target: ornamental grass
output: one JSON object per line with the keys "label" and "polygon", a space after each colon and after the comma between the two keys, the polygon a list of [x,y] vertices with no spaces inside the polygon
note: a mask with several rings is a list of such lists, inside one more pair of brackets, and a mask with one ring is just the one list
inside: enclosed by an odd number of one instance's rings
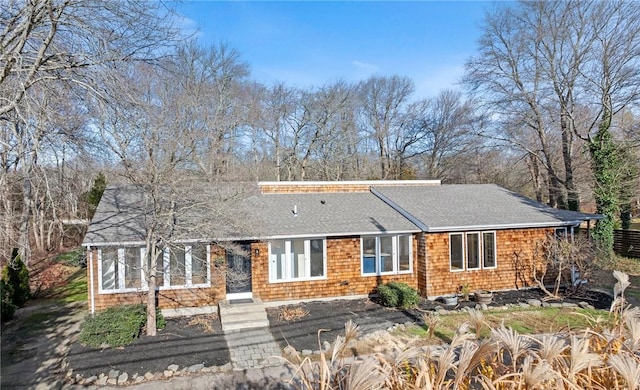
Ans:
{"label": "ornamental grass", "polygon": [[[357,338],[357,326],[349,321],[345,326],[345,336],[339,336],[331,350],[320,354],[319,359],[303,358],[297,355],[288,361],[296,373],[291,384],[298,389],[348,390],[381,389],[481,389],[486,390],[529,389],[640,389],[640,308],[628,306],[624,299],[624,291],[628,285],[628,276],[616,272],[615,276],[619,281],[610,313],[613,320],[605,324],[593,318],[591,327],[577,331],[560,332],[555,334],[523,335],[505,325],[493,326],[484,322],[481,314],[471,312],[469,320],[458,328],[449,344],[414,347],[359,357],[348,356],[349,345]],[[424,316],[425,325],[431,328],[439,320],[434,316]],[[479,329],[484,326],[491,328],[489,336],[478,340]]]}

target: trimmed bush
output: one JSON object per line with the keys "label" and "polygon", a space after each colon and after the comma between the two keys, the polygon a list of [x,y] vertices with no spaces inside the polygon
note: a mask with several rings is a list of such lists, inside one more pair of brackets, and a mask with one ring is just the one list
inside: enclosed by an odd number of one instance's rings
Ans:
{"label": "trimmed bush", "polygon": [[417,290],[411,287],[405,283],[399,282],[391,282],[387,285],[392,289],[397,290],[398,300],[398,306],[404,308],[410,308],[416,306],[420,302],[420,298]]}
{"label": "trimmed bush", "polygon": [[[119,306],[110,308],[87,319],[82,325],[79,336],[79,340],[82,344],[97,348],[106,345],[113,347],[117,347],[128,345],[140,336],[142,330],[146,323],[146,306],[142,304],[137,305],[131,305]],[[166,326],[166,322],[160,311],[156,310],[156,323],[158,329],[162,329]]]}
{"label": "trimmed bush", "polygon": [[381,284],[377,286],[377,292],[383,305],[389,307],[397,307],[399,302],[398,290],[386,285]]}
{"label": "trimmed bush", "polygon": [[2,321],[6,321],[12,319],[16,309],[23,306],[31,298],[31,293],[29,283],[29,271],[18,255],[17,249],[14,249],[12,262],[8,264],[3,268],[0,280],[0,293]]}
{"label": "trimmed bush", "polygon": [[415,306],[421,301],[418,293],[416,290],[405,283],[399,282],[390,282],[385,285],[377,285],[377,292],[383,305],[389,307],[393,307],[410,308]]}
{"label": "trimmed bush", "polygon": [[5,283],[5,279],[0,279],[0,317],[3,322],[12,319],[17,308],[12,302],[13,290],[9,284]]}

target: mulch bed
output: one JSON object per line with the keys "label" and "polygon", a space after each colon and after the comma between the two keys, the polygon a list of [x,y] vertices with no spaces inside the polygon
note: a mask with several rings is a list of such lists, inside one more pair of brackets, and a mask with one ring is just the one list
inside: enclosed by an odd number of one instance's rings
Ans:
{"label": "mulch bed", "polygon": [[102,373],[108,374],[110,370],[117,370],[128,373],[130,377],[135,373],[143,375],[147,372],[161,372],[173,363],[179,365],[180,369],[196,364],[203,364],[207,367],[224,365],[230,361],[228,351],[219,320],[215,318],[208,318],[208,322],[213,328],[213,332],[205,332],[203,326],[199,324],[194,324],[194,317],[166,318],[166,329],[159,330],[156,337],[148,337],[143,335],[128,347],[97,349],[83,346],[76,342],[71,346],[67,359],[70,368],[74,370],[74,374],[82,374],[85,378]]}
{"label": "mulch bed", "polygon": [[[166,329],[159,331],[156,337],[143,336],[127,347],[117,348],[96,349],[82,346],[77,342],[71,346],[67,359],[70,368],[86,377],[103,373],[108,374],[111,369],[126,372],[131,376],[135,373],[143,375],[147,372],[161,372],[172,364],[177,364],[181,368],[201,363],[207,366],[220,366],[229,362],[229,354],[219,321],[215,319],[209,322],[213,327],[213,333],[205,333],[202,326],[192,324],[194,317],[168,318]],[[432,311],[440,307],[450,310],[459,309],[466,306],[475,307],[476,302],[461,302],[455,307],[447,307],[440,301],[423,301],[418,308],[406,310],[387,308],[370,299],[352,300],[318,301],[303,303],[292,307],[299,307],[308,312],[305,316],[295,320],[286,321],[279,318],[281,308],[275,307],[266,309],[272,334],[282,348],[291,345],[298,351],[307,349],[313,351],[321,349],[322,342],[327,341],[333,343],[337,335],[344,335],[344,323],[350,319],[359,326],[362,335],[377,330],[386,329],[396,323],[419,322],[424,311]],[[542,299],[545,295],[537,289],[494,293],[492,306],[521,303],[531,299]],[[564,301],[576,303],[584,300],[599,309],[609,309],[612,297],[601,293],[589,292],[587,296],[573,297]]]}
{"label": "mulch bed", "polygon": [[[365,299],[355,300],[317,301],[302,303],[291,307],[299,307],[310,314],[296,320],[288,321],[280,319],[281,308],[277,307],[267,309],[272,334],[282,348],[290,345],[300,352],[305,349],[313,351],[320,350],[323,342],[327,341],[333,343],[338,335],[344,335],[344,323],[351,320],[358,325],[362,333],[368,333],[372,331],[386,329],[396,323],[419,322],[424,312],[432,311],[442,308],[449,310],[454,310],[466,307],[475,307],[477,303],[472,300],[465,302],[461,301],[455,306],[446,306],[440,301],[423,301],[417,308],[404,310],[384,307],[374,300]],[[488,307],[510,304],[526,303],[530,299],[542,300],[546,295],[539,289],[494,292],[493,301]],[[588,291],[584,294],[565,299],[561,302],[578,303],[584,300],[598,309],[609,309],[612,301],[611,297],[606,294]]]}

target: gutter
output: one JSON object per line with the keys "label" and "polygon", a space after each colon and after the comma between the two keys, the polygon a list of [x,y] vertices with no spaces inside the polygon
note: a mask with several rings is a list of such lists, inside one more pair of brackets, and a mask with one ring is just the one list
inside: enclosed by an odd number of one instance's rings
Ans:
{"label": "gutter", "polygon": [[456,226],[449,226],[430,228],[424,232],[440,232],[468,231],[475,230],[491,230],[514,229],[539,228],[546,227],[558,227],[571,226],[573,227],[578,226],[582,223],[581,219],[577,221],[561,221],[553,223],[549,222],[528,223],[510,224],[480,225]]}
{"label": "gutter", "polygon": [[[294,234],[267,235],[261,236],[244,236],[225,238],[213,238],[193,239],[177,240],[172,242],[181,244],[198,243],[223,242],[252,241],[262,241],[272,239],[284,239],[307,238],[336,237],[364,236],[373,235],[382,235],[405,234],[419,233],[423,231],[419,229],[411,229],[407,230],[381,231],[347,232],[339,232],[335,233],[327,232],[322,233]],[[91,246],[140,246],[145,245],[145,241],[130,241],[126,242],[112,242],[84,243],[82,245],[88,248]]]}
{"label": "gutter", "polygon": [[87,250],[89,251],[89,256],[90,278],[90,309],[91,315],[95,315],[95,307],[94,286],[93,264],[93,252],[89,246],[87,246]]}

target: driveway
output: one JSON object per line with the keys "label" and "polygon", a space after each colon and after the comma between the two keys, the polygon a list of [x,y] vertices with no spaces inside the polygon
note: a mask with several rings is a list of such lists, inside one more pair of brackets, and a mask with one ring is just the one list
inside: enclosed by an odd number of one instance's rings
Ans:
{"label": "driveway", "polygon": [[2,374],[0,384],[2,389],[14,389],[37,388],[48,389],[62,386],[63,370],[63,359],[67,355],[70,346],[74,341],[82,319],[86,314],[86,303],[76,303],[64,305],[42,302],[19,309],[16,313],[15,318],[2,328],[1,345],[1,370]]}

